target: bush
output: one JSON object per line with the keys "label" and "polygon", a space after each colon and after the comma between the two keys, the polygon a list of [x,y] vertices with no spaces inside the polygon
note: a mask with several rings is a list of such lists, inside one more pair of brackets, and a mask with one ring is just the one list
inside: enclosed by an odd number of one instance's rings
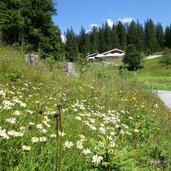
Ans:
{"label": "bush", "polygon": [[132,71],[134,71],[140,68],[142,63],[142,56],[135,47],[134,45],[130,45],[126,48],[125,57],[123,59],[124,64],[128,65],[128,69]]}
{"label": "bush", "polygon": [[163,55],[160,62],[163,63],[167,65],[171,64],[171,50],[167,48],[165,48]]}

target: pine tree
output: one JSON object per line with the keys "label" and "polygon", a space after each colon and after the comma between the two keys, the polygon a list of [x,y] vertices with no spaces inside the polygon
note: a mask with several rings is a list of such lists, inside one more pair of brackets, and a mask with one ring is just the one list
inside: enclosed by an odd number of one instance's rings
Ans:
{"label": "pine tree", "polygon": [[[51,33],[48,37],[48,39],[42,47],[42,48],[44,51],[46,53],[44,57],[46,58],[46,54],[49,55],[55,59],[56,60],[63,60],[64,56],[64,48],[62,44],[61,36],[61,32],[58,26],[53,25],[53,27],[51,27]],[[47,48],[47,52],[46,50],[47,44],[48,41],[49,43],[50,48]]]}
{"label": "pine tree", "polygon": [[82,26],[81,29],[79,36],[79,51],[82,55],[83,56],[87,56],[88,52],[89,54],[90,48],[90,35],[87,33],[86,32],[84,28]]}
{"label": "pine tree", "polygon": [[66,39],[65,50],[65,56],[66,60],[70,61],[71,62],[75,61],[77,60],[79,55],[78,54],[78,40],[77,36],[74,32],[73,28],[69,28],[71,29],[67,29],[67,31],[65,35],[67,40]]}
{"label": "pine tree", "polygon": [[164,35],[163,28],[161,24],[162,23],[158,23],[156,26],[156,36],[158,44],[159,51],[160,50],[162,50],[164,45]]}
{"label": "pine tree", "polygon": [[129,24],[128,29],[128,44],[132,44],[137,45],[138,36],[137,31],[137,26],[135,21],[134,20]]}
{"label": "pine tree", "polygon": [[137,21],[137,42],[136,46],[139,51],[144,51],[145,49],[145,45],[144,34],[144,30],[141,24]]}
{"label": "pine tree", "polygon": [[155,29],[153,22],[151,19],[148,19],[145,24],[145,41],[148,53],[150,53],[150,54],[156,51],[157,49],[157,40],[156,36]]}
{"label": "pine tree", "polygon": [[104,35],[105,33],[105,51],[110,50],[111,50],[112,46],[111,37],[111,28],[106,21],[105,26],[105,28],[104,33],[105,31]]}
{"label": "pine tree", "polygon": [[105,52],[106,48],[105,35],[105,27],[103,24],[101,28],[99,28],[99,49],[98,50],[100,53]]}
{"label": "pine tree", "polygon": [[53,0],[16,0],[2,0],[0,4],[1,11],[0,14],[1,19],[0,24],[0,28],[2,35],[2,40],[10,44],[17,43],[23,47],[27,51],[41,51],[44,57],[47,55],[52,55],[56,58],[62,44],[60,37],[60,31],[58,27],[53,24],[52,19],[52,15],[56,14],[55,4]]}
{"label": "pine tree", "polygon": [[93,53],[94,53],[98,52],[99,46],[99,31],[97,27],[93,27],[91,32],[90,35],[91,48],[90,52]]}
{"label": "pine tree", "polygon": [[122,22],[119,21],[117,25],[117,31],[119,39],[120,44],[120,48],[124,50],[126,49],[127,41],[126,35],[126,31],[124,25],[123,26]]}
{"label": "pine tree", "polygon": [[165,46],[169,48],[171,48],[171,26],[169,27],[168,25],[165,30],[165,35],[164,36],[165,42]]}
{"label": "pine tree", "polygon": [[1,25],[2,39],[8,43],[12,43],[10,44],[17,42],[19,40],[19,36],[21,32],[23,27],[24,27],[24,19],[21,13],[21,11],[22,3],[19,1],[7,1],[3,0],[2,2],[1,0],[1,13],[0,11],[1,21],[0,23]]}
{"label": "pine tree", "polygon": [[112,30],[111,37],[112,41],[111,39],[112,43],[112,48],[120,48],[120,45],[117,31],[117,26],[115,25],[113,25]]}
{"label": "pine tree", "polygon": [[35,49],[42,48],[42,42],[44,45],[46,41],[47,42],[47,46],[49,45],[48,38],[49,37],[51,37],[52,32],[50,32],[54,29],[54,25],[52,21],[52,14],[56,14],[56,12],[53,1],[49,0],[43,0],[45,1],[39,0],[35,0],[37,1],[31,0],[22,0],[22,6],[21,11],[23,18],[24,16],[25,24],[23,30],[25,37],[25,38],[29,44],[33,45],[33,50]]}

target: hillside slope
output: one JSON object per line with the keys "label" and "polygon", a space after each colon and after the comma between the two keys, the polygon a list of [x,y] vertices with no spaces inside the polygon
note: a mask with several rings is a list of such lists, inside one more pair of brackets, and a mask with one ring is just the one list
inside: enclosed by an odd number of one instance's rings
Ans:
{"label": "hillside slope", "polygon": [[170,161],[169,150],[171,139],[169,133],[170,129],[169,125],[170,119],[169,111],[165,108],[158,97],[152,93],[145,85],[141,85],[128,74],[117,75],[111,66],[100,66],[92,67],[88,65],[77,65],[77,76],[68,77],[63,71],[62,64],[49,60],[41,61],[38,67],[32,67],[24,61],[24,55],[19,52],[3,46],[0,49],[0,119],[0,170],[7,170],[11,171],[24,170],[91,170],[152,170],[170,168]]}

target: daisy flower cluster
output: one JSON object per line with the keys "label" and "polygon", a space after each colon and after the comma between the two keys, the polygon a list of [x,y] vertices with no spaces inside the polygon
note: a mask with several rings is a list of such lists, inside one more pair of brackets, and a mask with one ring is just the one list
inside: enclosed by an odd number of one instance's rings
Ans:
{"label": "daisy flower cluster", "polygon": [[[24,84],[19,88],[11,83],[4,86],[0,85],[0,112],[1,116],[0,129],[0,141],[3,147],[11,145],[12,146],[16,146],[12,153],[18,153],[22,152],[28,154],[34,152],[35,149],[39,149],[39,147],[54,151],[54,147],[56,144],[58,136],[62,139],[62,151],[64,156],[71,156],[73,152],[82,158],[87,162],[91,163],[95,167],[101,165],[105,160],[105,156],[97,152],[105,149],[107,144],[112,149],[114,149],[125,143],[129,139],[133,139],[138,140],[140,135],[143,124],[140,124],[141,117],[137,115],[132,115],[129,111],[122,109],[108,109],[101,103],[97,97],[93,97],[93,103],[87,100],[81,100],[69,101],[68,94],[60,91],[57,94],[52,84],[52,95],[46,95],[43,89],[43,84],[32,85],[30,82]],[[65,118],[62,120],[64,121],[63,128],[57,131],[55,128],[55,120],[54,115],[57,109],[55,103],[59,100],[68,104],[62,110],[62,114]],[[131,102],[135,104],[137,103],[136,98],[132,98]],[[88,88],[94,91],[93,86]],[[97,143],[92,143],[94,139]],[[80,88],[82,92],[84,88]],[[126,101],[126,98],[122,99]]]}
{"label": "daisy flower cluster", "polygon": [[[46,142],[50,138],[54,138],[56,134],[54,133],[55,131],[51,129],[52,124],[54,119],[51,119],[55,112],[51,107],[54,107],[55,105],[56,98],[50,97],[48,96],[44,97],[49,103],[45,106],[43,111],[41,113],[41,104],[44,105],[41,101],[41,95],[40,93],[42,88],[42,84],[38,84],[37,86],[34,86],[30,83],[24,83],[20,89],[14,85],[10,85],[8,84],[4,86],[0,85],[0,111],[1,115],[0,130],[0,138],[7,140],[12,139],[9,141],[17,141],[22,143],[26,139],[27,139],[29,146],[25,145],[19,147],[25,151],[30,151],[35,143],[42,142]],[[59,134],[62,136],[65,134],[60,132]]]}
{"label": "daisy flower cluster", "polygon": [[[95,109],[93,109],[93,107],[89,102],[88,104],[85,100],[79,101],[78,100],[73,104],[71,105],[71,109],[75,114],[75,119],[79,124],[81,123],[83,131],[84,130],[88,130],[89,134],[84,136],[84,141],[80,141],[74,142],[74,140],[72,141],[66,141],[65,147],[68,148],[73,148],[75,145],[78,149],[82,149],[82,154],[87,155],[91,158],[93,164],[97,166],[98,165],[102,162],[104,161],[104,156],[99,156],[98,151],[106,149],[106,145],[110,147],[110,149],[114,149],[117,148],[123,144],[129,139],[129,140],[133,139],[134,143],[135,141],[136,143],[141,135],[141,126],[144,124],[137,124],[141,122],[141,117],[138,115],[133,115],[128,111],[120,109],[121,110],[106,110],[104,106],[101,106],[94,102]],[[99,140],[92,144],[90,142],[92,137],[94,139],[95,136],[97,141],[97,139]],[[97,137],[101,137],[100,139]],[[105,139],[105,141],[102,140]]]}

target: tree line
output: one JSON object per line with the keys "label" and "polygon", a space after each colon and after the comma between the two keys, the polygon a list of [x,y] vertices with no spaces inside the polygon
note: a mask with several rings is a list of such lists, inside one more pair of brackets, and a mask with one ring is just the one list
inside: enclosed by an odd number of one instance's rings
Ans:
{"label": "tree line", "polygon": [[12,45],[19,46],[22,51],[27,52],[39,52],[43,58],[51,57],[56,60],[64,59],[69,61],[73,61],[81,59],[85,59],[85,56],[92,53],[103,52],[115,48],[119,48],[125,50],[127,46],[131,44],[135,45],[137,50],[148,54],[152,54],[153,52],[160,51],[165,47],[171,48],[171,26],[165,27],[164,29],[160,23],[155,24],[151,19],[146,19],[144,26],[137,21],[133,21],[128,24],[124,24],[120,21],[112,25],[114,26],[109,26],[107,22],[98,27],[93,27],[88,33],[82,26],[79,34],[76,34],[72,28],[68,29],[65,34],[66,42],[62,44],[61,36],[61,32],[58,26],[55,25],[52,20],[52,16],[58,14],[53,0],[2,0],[0,2],[0,41],[5,42]]}
{"label": "tree line", "polygon": [[75,34],[72,28],[68,29],[65,35],[67,40],[65,46],[65,53],[66,59],[71,60],[75,60],[75,59],[84,57],[88,54],[99,52],[99,53],[107,51],[114,48],[118,48],[124,50],[125,50],[128,45],[134,45],[138,51],[143,52],[149,55],[155,52],[160,51],[165,47],[171,48],[171,27],[167,26],[165,30],[160,23],[155,24],[151,19],[146,19],[144,26],[138,22],[133,20],[130,24],[124,24],[120,21],[112,26],[113,27],[109,26],[107,22],[99,27],[93,27],[88,33],[82,26],[79,34]]}

